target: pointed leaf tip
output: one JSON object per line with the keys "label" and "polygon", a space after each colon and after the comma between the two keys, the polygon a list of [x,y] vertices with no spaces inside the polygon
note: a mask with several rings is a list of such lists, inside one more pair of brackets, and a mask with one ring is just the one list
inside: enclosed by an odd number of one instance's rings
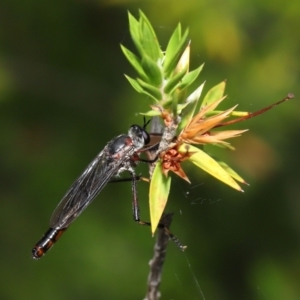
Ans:
{"label": "pointed leaf tip", "polygon": [[185,149],[190,152],[194,152],[194,153],[189,159],[190,163],[191,162],[203,170],[229,186],[239,191],[243,191],[239,185],[237,183],[219,163],[206,153],[198,148],[190,145],[185,144],[181,144],[183,145],[178,149],[184,151]]}

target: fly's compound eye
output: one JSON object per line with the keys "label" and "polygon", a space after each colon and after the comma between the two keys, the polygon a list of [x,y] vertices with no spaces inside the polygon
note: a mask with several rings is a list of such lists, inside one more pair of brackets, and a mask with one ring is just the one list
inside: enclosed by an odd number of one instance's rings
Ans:
{"label": "fly's compound eye", "polygon": [[129,135],[131,138],[138,137],[138,138],[143,140],[144,145],[148,144],[150,141],[150,137],[148,133],[141,127],[138,125],[132,125],[129,130]]}

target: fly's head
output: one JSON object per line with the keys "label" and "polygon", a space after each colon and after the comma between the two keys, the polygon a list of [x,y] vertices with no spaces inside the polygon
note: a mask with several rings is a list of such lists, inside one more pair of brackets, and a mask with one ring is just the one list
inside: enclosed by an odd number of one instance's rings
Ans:
{"label": "fly's head", "polygon": [[128,133],[129,137],[131,138],[136,150],[138,150],[142,148],[150,142],[150,137],[146,130],[138,125],[132,125],[129,130]]}

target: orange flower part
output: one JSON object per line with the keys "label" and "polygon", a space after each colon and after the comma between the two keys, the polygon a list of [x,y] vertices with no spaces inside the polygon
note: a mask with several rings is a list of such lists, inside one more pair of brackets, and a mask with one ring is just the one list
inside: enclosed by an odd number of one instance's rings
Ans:
{"label": "orange flower part", "polygon": [[246,130],[234,130],[215,132],[211,132],[209,131],[219,124],[226,118],[227,118],[236,107],[235,106],[227,110],[215,115],[205,118],[207,113],[214,110],[218,105],[225,97],[222,98],[202,108],[197,115],[193,117],[179,135],[177,140],[180,142],[183,142],[191,144],[205,144],[209,143],[214,144],[229,144],[222,140],[232,138],[238,136]]}
{"label": "orange flower part", "polygon": [[181,166],[181,162],[190,158],[194,153],[188,152],[188,150],[185,151],[187,152],[179,152],[178,148],[179,149],[180,145],[178,144],[177,143],[174,147],[169,149],[161,155],[162,165],[162,171],[165,176],[167,176],[169,171],[173,172],[180,177],[190,183],[189,179],[188,178],[183,170]]}

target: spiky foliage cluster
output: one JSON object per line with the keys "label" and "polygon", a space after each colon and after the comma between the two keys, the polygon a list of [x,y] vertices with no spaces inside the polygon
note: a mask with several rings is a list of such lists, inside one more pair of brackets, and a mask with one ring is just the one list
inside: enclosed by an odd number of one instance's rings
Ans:
{"label": "spiky foliage cluster", "polygon": [[[246,183],[243,179],[225,163],[216,160],[197,146],[208,144],[233,149],[227,140],[241,135],[245,130],[214,130],[220,127],[241,121],[259,114],[292,97],[292,95],[266,108],[254,113],[235,111],[235,106],[224,111],[216,110],[217,106],[224,100],[225,81],[209,90],[200,102],[204,82],[192,92],[188,92],[188,88],[193,84],[201,72],[203,65],[191,71],[189,70],[190,54],[190,44],[188,40],[188,29],[183,32],[179,23],[169,40],[166,51],[162,51],[154,30],[146,16],[140,11],[138,20],[129,13],[129,23],[130,33],[137,50],[137,55],[121,45],[122,50],[128,60],[138,74],[137,79],[125,75],[129,82],[136,91],[146,96],[152,100],[151,110],[142,114],[150,117],[158,116],[163,119],[165,127],[157,153],[158,159],[151,177],[149,197],[150,203],[150,214],[153,233],[155,231],[165,207],[169,193],[171,183],[170,170],[188,182],[190,182],[181,165],[183,161],[188,160],[200,168],[236,190],[243,191],[237,182]],[[234,120],[223,121],[229,117],[234,117]]]}

